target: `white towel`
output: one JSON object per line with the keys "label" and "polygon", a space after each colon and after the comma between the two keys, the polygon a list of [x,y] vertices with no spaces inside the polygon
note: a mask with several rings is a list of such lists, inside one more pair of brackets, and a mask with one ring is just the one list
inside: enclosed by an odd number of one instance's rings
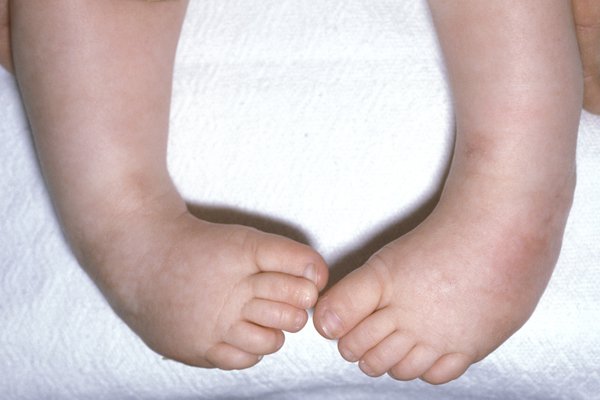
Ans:
{"label": "white towel", "polygon": [[[214,221],[245,223],[309,241],[337,271],[355,267],[371,253],[417,223],[429,209],[449,163],[453,138],[452,112],[442,62],[424,1],[372,0],[205,0],[191,2],[177,58],[168,166],[179,189],[196,210]],[[532,319],[491,356],[474,366],[459,380],[437,388],[419,381],[404,383],[385,377],[371,380],[337,354],[336,343],[319,337],[310,322],[302,332],[288,336],[283,350],[248,370],[233,372],[197,369],[166,361],[151,351],[115,316],[86,275],[81,271],[63,240],[38,168],[28,126],[14,80],[8,73],[0,73],[0,213],[0,397],[10,399],[432,399],[600,399],[600,267],[600,182],[600,118],[583,113],[579,142],[579,175],[576,197],[556,272]]]}

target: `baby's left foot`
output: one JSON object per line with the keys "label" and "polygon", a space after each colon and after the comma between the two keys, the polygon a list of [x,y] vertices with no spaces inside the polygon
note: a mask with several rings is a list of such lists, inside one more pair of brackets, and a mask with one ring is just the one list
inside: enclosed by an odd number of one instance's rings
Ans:
{"label": "baby's left foot", "polygon": [[433,384],[444,383],[459,377],[469,366],[485,357],[523,325],[533,311],[548,282],[559,252],[565,221],[571,202],[574,176],[551,196],[543,196],[475,174],[468,180],[461,181],[451,176],[441,201],[431,216],[415,230],[384,247],[363,266],[346,277],[326,293],[318,302],[314,316],[315,326],[324,337],[339,340],[338,347],[343,357],[350,362],[358,361],[362,371],[371,377],[387,373],[398,380],[411,380],[419,377]]}
{"label": "baby's left foot", "polygon": [[384,247],[361,268],[344,278],[318,301],[314,316],[316,328],[326,337],[339,339],[338,348],[345,359],[359,362],[360,368],[369,375],[377,376],[387,372],[396,379],[409,380],[419,377],[431,383],[443,383],[459,377],[471,364],[484,358],[524,324],[533,311],[548,282],[559,253],[562,237],[574,190],[576,137],[582,98],[580,66],[569,7],[565,2],[446,1],[430,0],[430,7],[445,58],[453,96],[457,130],[453,161],[439,204],[429,218],[413,231]]}

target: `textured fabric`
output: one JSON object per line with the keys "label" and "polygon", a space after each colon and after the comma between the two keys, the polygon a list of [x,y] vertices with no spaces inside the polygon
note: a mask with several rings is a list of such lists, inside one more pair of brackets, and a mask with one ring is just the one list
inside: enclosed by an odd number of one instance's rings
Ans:
{"label": "textured fabric", "polygon": [[[448,166],[453,142],[452,110],[440,55],[424,1],[387,0],[194,0],[190,6],[177,59],[168,163],[175,182],[196,213],[214,221],[243,223],[310,242],[331,264],[334,277],[360,264],[369,254],[416,224],[428,212]],[[574,207],[568,224],[563,249],[555,274],[533,317],[517,334],[458,381],[437,388],[421,382],[398,383],[387,377],[369,379],[338,355],[335,342],[322,339],[310,324],[298,334],[288,336],[282,352],[266,357],[256,368],[235,372],[195,369],[162,359],[144,346],[115,315],[75,261],[63,239],[39,170],[27,122],[13,77],[0,73],[0,251],[0,398],[13,399],[250,399],[600,399],[600,268],[600,118],[583,114],[579,140],[579,176]]]}

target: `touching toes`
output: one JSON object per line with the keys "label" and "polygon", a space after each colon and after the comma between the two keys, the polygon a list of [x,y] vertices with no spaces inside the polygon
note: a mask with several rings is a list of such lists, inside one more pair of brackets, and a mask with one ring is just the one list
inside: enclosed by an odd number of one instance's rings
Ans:
{"label": "touching toes", "polygon": [[[366,264],[345,277],[320,298],[315,308],[314,323],[317,329],[325,338],[338,339],[338,348],[342,357],[349,362],[357,362],[361,371],[372,378],[386,374],[395,379],[405,381],[419,378],[432,384],[446,383],[461,376],[473,362],[477,361],[476,357],[467,354],[477,354],[468,339],[463,338],[465,331],[461,326],[463,313],[453,315],[451,311],[444,311],[448,299],[442,297],[438,298],[439,294],[453,292],[436,280],[442,275],[437,271],[431,272],[422,267],[420,252],[409,256],[398,245],[389,246]],[[409,243],[406,248],[414,248]],[[395,254],[402,254],[400,259]]]}

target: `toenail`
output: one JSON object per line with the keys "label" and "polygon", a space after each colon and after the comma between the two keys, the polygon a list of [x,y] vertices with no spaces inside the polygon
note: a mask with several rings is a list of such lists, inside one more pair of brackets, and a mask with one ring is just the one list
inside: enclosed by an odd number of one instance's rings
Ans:
{"label": "toenail", "polygon": [[307,309],[311,307],[312,303],[312,300],[310,295],[309,294],[305,294],[302,298],[302,304],[303,308]]}
{"label": "toenail", "polygon": [[326,336],[331,339],[335,339],[342,329],[342,323],[339,317],[333,312],[329,310],[326,310],[323,315],[322,329]]}
{"label": "toenail", "polygon": [[312,264],[307,265],[303,273],[303,277],[311,281],[316,284],[317,284],[317,273],[315,265],[311,263]]}
{"label": "toenail", "polygon": [[305,320],[304,315],[299,315],[296,317],[295,324],[295,328],[298,330],[300,330],[303,326],[305,322]]}
{"label": "toenail", "polygon": [[359,363],[359,366],[362,371],[367,375],[371,376],[375,376],[375,373],[371,367],[363,360],[362,359]]}

